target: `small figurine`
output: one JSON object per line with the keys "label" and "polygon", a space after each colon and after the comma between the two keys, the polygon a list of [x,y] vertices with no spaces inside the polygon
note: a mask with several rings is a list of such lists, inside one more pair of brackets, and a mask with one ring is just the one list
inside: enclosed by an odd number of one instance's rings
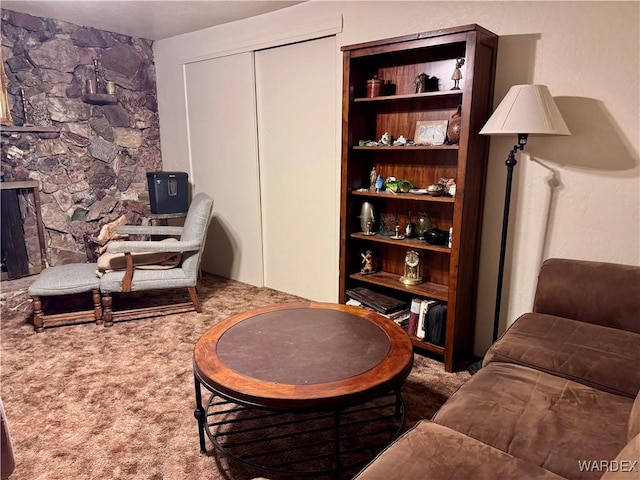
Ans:
{"label": "small figurine", "polygon": [[456,190],[456,186],[455,179],[453,178],[440,178],[439,182],[438,183],[442,185],[443,185],[445,193],[451,196],[455,196]]}
{"label": "small figurine", "polygon": [[393,146],[403,146],[407,144],[407,140],[402,134],[400,137],[393,142]]}
{"label": "small figurine", "polygon": [[392,142],[391,141],[391,136],[387,133],[389,132],[385,132],[382,136],[379,142],[380,145],[386,146],[390,146]]}
{"label": "small figurine", "polygon": [[384,182],[380,174],[377,178],[376,181],[376,192],[380,192],[382,191],[384,186]]}
{"label": "small figurine", "polygon": [[460,69],[464,64],[466,59],[462,58],[458,58],[456,61],[456,65],[453,73],[451,79],[454,80],[454,84],[452,88],[452,90],[456,90],[460,89],[459,84],[460,79],[462,79],[462,75]]}
{"label": "small figurine", "polygon": [[362,267],[360,272],[364,275],[370,274],[374,272],[373,263],[373,254],[371,250],[367,250],[365,253],[361,253],[362,261]]}
{"label": "small figurine", "polygon": [[421,93],[426,92],[427,88],[427,84],[428,76],[424,73],[422,73],[415,77],[415,93]]}
{"label": "small figurine", "polygon": [[376,183],[377,175],[376,171],[375,166],[374,166],[371,171],[370,176],[370,184],[369,191],[374,192],[376,189]]}
{"label": "small figurine", "polygon": [[407,238],[402,234],[400,232],[400,227],[401,226],[397,225],[395,227],[395,234],[389,238],[400,240]]}

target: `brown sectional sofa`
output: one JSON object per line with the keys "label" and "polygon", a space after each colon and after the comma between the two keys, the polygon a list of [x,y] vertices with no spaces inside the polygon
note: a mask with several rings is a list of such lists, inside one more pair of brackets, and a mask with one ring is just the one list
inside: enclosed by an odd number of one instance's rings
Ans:
{"label": "brown sectional sofa", "polygon": [[405,479],[492,479],[496,478],[585,479],[640,479],[640,267],[597,262],[560,259],[550,259],[544,262],[539,275],[533,311],[520,317],[488,351],[481,369],[452,396],[431,419],[421,421],[384,451],[357,476],[358,480],[398,478]]}

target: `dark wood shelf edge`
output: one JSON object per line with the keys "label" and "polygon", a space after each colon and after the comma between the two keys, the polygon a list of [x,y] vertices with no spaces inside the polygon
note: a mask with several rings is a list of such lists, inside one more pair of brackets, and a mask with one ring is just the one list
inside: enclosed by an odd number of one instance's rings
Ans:
{"label": "dark wood shelf edge", "polygon": [[96,105],[104,105],[117,104],[118,102],[115,96],[110,94],[102,94],[96,93],[94,94],[86,94],[82,96],[83,102]]}
{"label": "dark wood shelf edge", "polygon": [[359,145],[351,147],[355,150],[362,150],[385,151],[399,151],[397,150],[406,151],[435,150],[459,150],[459,144],[444,144],[442,145],[419,145],[397,146],[359,146]]}
{"label": "dark wood shelf edge", "polygon": [[353,99],[354,103],[399,101],[404,100],[413,100],[422,98],[435,97],[459,95],[463,95],[463,89],[458,90],[443,90],[428,92],[410,94],[392,95],[385,95],[374,97],[358,97]]}
{"label": "dark wood shelf edge", "polygon": [[6,181],[0,182],[0,189],[4,190],[17,189],[30,189],[34,188],[36,189],[40,186],[38,181],[32,181],[26,180],[28,181]]}
{"label": "dark wood shelf edge", "polygon": [[352,238],[368,241],[378,242],[392,244],[401,247],[408,247],[448,254],[451,254],[451,249],[446,247],[431,245],[423,241],[416,239],[405,239],[399,240],[379,234],[373,235],[366,235],[362,233],[353,233],[349,236]]}
{"label": "dark wood shelf edge", "polygon": [[448,301],[448,290],[447,286],[430,282],[426,282],[416,285],[405,285],[399,281],[401,276],[385,272],[377,272],[372,274],[364,275],[360,273],[349,274],[349,278],[362,282],[380,286],[406,293],[434,299],[442,301]]}
{"label": "dark wood shelf edge", "polygon": [[373,197],[392,198],[433,202],[451,203],[455,203],[455,197],[443,196],[420,195],[408,193],[398,193],[398,194],[383,192],[376,192],[352,190],[351,193],[352,195]]}
{"label": "dark wood shelf edge", "polygon": [[444,347],[439,346],[428,342],[426,342],[417,337],[410,335],[411,340],[414,346],[440,355],[444,355],[445,351]]}

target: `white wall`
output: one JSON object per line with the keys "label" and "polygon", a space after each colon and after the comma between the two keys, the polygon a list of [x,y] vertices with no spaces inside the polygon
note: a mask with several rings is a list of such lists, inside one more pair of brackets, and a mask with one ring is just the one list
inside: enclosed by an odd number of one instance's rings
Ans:
{"label": "white wall", "polygon": [[[160,42],[155,44],[163,156],[166,169],[178,169],[174,162],[186,154],[183,137],[184,111],[179,99],[180,78],[170,69],[175,59],[189,54],[198,55],[199,43],[245,39],[259,32],[293,32],[298,25],[321,21],[337,13],[343,16],[343,31],[337,38],[338,46],[475,22],[500,35],[495,97],[496,106],[512,84],[539,83],[548,85],[573,134],[569,137],[531,138],[516,168],[502,315],[503,327],[531,308],[538,268],[542,259],[554,256],[640,264],[639,97],[640,30],[638,21],[640,6],[637,2],[324,2],[313,1],[263,16]],[[491,147],[486,194],[476,329],[476,352],[482,354],[490,342],[505,179],[504,161],[513,141],[494,137]],[[318,260],[335,257],[335,245],[327,245],[327,251],[314,252]],[[338,152],[332,161],[339,165]],[[338,112],[336,126],[341,125]],[[336,49],[337,61],[342,54]]]}

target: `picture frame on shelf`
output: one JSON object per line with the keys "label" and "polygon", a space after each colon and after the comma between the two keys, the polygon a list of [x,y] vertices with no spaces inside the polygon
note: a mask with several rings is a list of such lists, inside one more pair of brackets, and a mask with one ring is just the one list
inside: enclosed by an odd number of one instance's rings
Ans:
{"label": "picture frame on shelf", "polygon": [[443,145],[445,142],[448,124],[448,120],[427,120],[423,121],[417,121],[414,136],[414,145],[433,146]]}

